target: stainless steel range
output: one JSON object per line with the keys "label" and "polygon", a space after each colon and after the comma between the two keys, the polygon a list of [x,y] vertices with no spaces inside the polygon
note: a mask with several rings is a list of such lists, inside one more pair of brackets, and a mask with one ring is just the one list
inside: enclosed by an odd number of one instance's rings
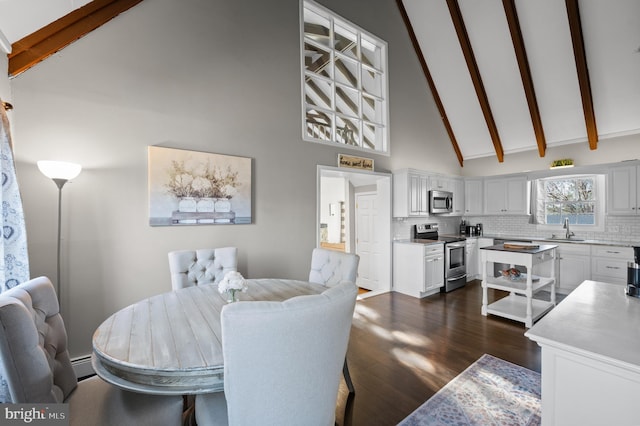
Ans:
{"label": "stainless steel range", "polygon": [[412,237],[415,240],[435,240],[444,242],[445,261],[444,274],[444,280],[445,284],[440,291],[448,292],[464,286],[466,283],[466,242],[464,237],[458,236],[438,235],[438,223],[424,223],[413,226]]}

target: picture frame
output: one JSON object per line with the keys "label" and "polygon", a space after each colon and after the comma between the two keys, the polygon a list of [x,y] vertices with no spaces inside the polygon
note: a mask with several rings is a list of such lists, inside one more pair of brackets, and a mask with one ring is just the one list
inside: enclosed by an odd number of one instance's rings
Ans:
{"label": "picture frame", "polygon": [[252,223],[252,177],[252,162],[250,158],[187,150],[154,146],[148,146],[149,221],[150,226],[198,225],[243,224]]}

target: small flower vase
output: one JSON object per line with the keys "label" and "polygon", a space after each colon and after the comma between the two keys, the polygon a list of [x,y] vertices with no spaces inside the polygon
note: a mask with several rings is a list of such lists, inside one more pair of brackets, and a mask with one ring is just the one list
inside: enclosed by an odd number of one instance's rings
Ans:
{"label": "small flower vase", "polygon": [[196,212],[197,208],[196,201],[194,197],[181,197],[178,206],[178,210],[181,212]]}
{"label": "small flower vase", "polygon": [[223,198],[219,198],[215,203],[215,211],[218,212],[230,212],[231,210],[231,203],[229,199]]}
{"label": "small flower vase", "polygon": [[214,212],[214,210],[215,202],[213,198],[207,197],[206,198],[202,198],[198,200],[197,205],[196,207],[198,212]]}
{"label": "small flower vase", "polygon": [[230,289],[226,291],[227,297],[227,301],[228,303],[232,303],[237,301],[237,299],[236,292],[239,290],[234,289]]}

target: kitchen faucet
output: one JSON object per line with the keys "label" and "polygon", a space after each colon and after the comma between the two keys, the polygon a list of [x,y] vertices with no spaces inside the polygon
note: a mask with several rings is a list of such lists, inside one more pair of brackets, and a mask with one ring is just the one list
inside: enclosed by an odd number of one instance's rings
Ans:
{"label": "kitchen faucet", "polygon": [[565,218],[564,222],[563,229],[566,229],[566,239],[570,239],[570,237],[576,235],[572,232],[570,232],[569,219],[570,218]]}

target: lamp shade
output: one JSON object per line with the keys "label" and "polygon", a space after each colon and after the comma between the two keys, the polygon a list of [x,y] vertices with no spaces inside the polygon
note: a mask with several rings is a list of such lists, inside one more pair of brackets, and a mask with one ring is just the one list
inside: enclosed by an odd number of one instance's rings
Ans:
{"label": "lamp shade", "polygon": [[78,176],[82,169],[81,165],[74,163],[58,161],[51,161],[44,160],[36,162],[39,169],[43,174],[51,179],[57,179],[70,180]]}

